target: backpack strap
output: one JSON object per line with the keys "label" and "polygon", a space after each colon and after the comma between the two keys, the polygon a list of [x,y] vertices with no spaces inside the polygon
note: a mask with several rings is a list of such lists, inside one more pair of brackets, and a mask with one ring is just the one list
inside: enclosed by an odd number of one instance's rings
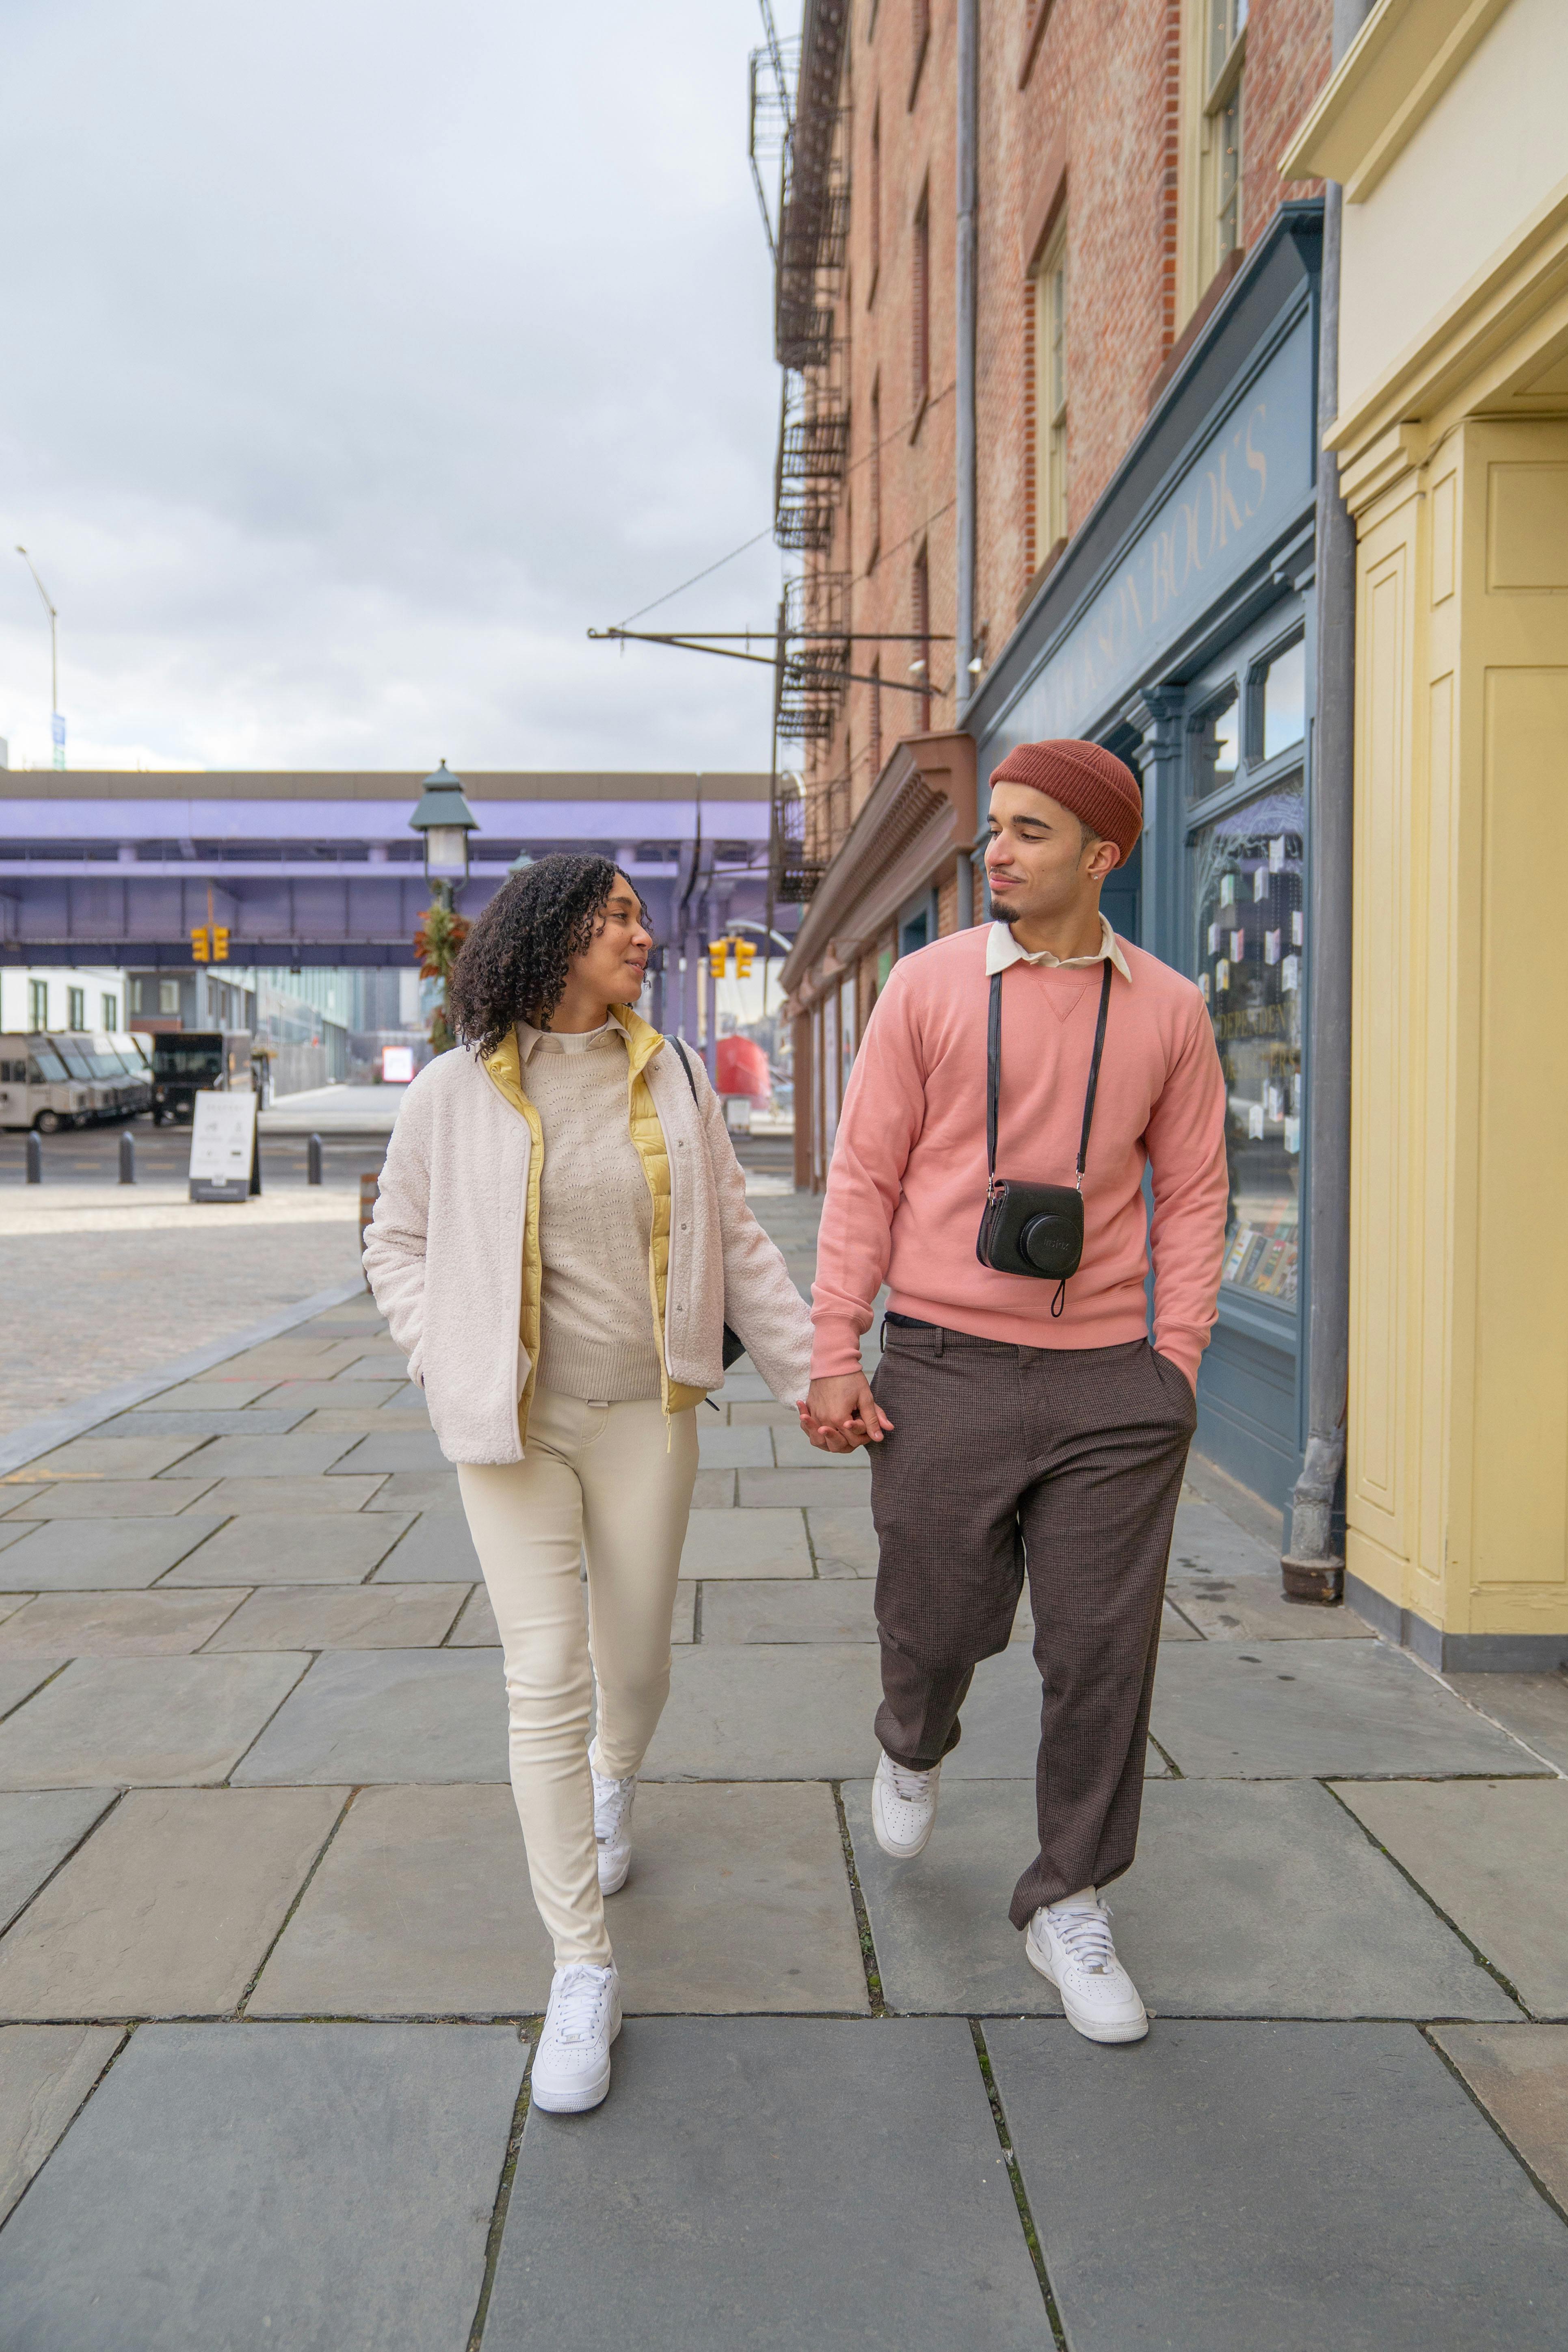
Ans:
{"label": "backpack strap", "polygon": [[[722,1362],[725,1372],[745,1350],[744,1343],[727,1322],[723,1326]],[[684,1044],[679,1037],[671,1037],[667,1041],[673,1045],[685,1073],[694,1103],[700,1109],[693,1074]],[[705,1400],[711,1405],[714,1402],[710,1396]]]}
{"label": "backpack strap", "polygon": [[678,1037],[671,1037],[668,1041],[673,1046],[680,1061],[694,1103],[699,1102],[694,1077],[683,1042]]}

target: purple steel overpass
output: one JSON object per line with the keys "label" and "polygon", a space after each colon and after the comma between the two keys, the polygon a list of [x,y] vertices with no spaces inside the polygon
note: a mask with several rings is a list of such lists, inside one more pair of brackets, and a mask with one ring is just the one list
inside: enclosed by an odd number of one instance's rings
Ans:
{"label": "purple steel overpass", "polygon": [[[423,782],[419,772],[0,772],[0,962],[33,964],[100,962],[147,967],[191,965],[191,929],[211,920],[230,929],[229,963],[258,968],[411,964],[413,932],[428,900],[419,838],[407,826]],[[683,946],[738,921],[763,923],[768,903],[769,779],[765,773],[465,773],[461,782],[479,825],[470,838],[470,877],[458,895],[458,910],[471,917],[484,906],[519,855],[590,848],[625,863],[652,909],[661,942]]]}

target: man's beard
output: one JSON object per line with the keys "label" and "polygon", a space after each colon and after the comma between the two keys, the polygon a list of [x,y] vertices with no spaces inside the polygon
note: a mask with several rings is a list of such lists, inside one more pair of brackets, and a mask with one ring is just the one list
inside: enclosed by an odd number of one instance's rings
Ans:
{"label": "man's beard", "polygon": [[1023,910],[1017,908],[997,908],[994,901],[992,911],[992,919],[999,921],[1010,929],[1020,919]]}

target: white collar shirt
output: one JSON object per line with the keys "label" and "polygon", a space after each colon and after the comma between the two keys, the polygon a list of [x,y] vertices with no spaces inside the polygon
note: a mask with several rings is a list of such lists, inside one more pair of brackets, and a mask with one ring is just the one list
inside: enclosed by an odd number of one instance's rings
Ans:
{"label": "white collar shirt", "polygon": [[520,1065],[524,1069],[541,1046],[551,1053],[570,1054],[592,1050],[600,1041],[612,1033],[626,1036],[624,1026],[616,1021],[613,1014],[596,1029],[583,1033],[561,1033],[541,1030],[521,1018],[514,1024],[519,1043]]}
{"label": "white collar shirt", "polygon": [[1131,983],[1132,975],[1107,917],[1101,912],[1100,918],[1101,931],[1100,944],[1093,953],[1062,959],[1048,950],[1028,951],[1020,945],[1009,926],[996,919],[989,927],[985,954],[985,974],[992,978],[1017,962],[1072,969],[1089,967],[1107,960]]}

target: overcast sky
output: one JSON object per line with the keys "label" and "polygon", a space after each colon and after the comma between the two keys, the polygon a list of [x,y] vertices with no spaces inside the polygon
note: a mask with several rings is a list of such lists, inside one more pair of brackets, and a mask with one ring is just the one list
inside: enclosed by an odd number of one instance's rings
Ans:
{"label": "overcast sky", "polygon": [[[457,0],[8,0],[0,41],[8,105],[0,170],[0,723],[15,766],[49,761],[47,619],[14,543],[26,542],[60,613],[60,688],[71,765],[427,768],[765,768],[770,675],[676,652],[589,646],[586,626],[618,620],[768,524],[777,397],[767,254],[746,167],[747,53],[760,37],[754,0],[613,0],[592,9]],[[770,623],[780,564],[767,540],[647,625]]]}

